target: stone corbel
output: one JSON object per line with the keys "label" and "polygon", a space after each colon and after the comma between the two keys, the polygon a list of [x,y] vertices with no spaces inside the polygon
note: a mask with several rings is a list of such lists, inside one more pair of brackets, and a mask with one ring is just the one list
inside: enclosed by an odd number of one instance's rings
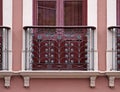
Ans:
{"label": "stone corbel", "polygon": [[90,79],[90,87],[94,88],[95,86],[96,76],[91,76]]}
{"label": "stone corbel", "polygon": [[25,88],[29,87],[29,85],[30,77],[26,76],[22,77],[24,78],[24,87],[27,87]]}
{"label": "stone corbel", "polygon": [[109,76],[109,87],[113,88],[115,85],[114,86],[115,77],[113,76]]}
{"label": "stone corbel", "polygon": [[9,76],[5,76],[4,79],[5,82],[4,85],[7,89],[8,88],[10,87],[10,81],[11,77]]}

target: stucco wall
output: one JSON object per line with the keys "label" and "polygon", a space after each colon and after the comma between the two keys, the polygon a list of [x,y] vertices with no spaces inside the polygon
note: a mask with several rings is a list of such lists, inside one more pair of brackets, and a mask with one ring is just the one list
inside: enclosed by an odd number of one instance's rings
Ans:
{"label": "stucco wall", "polygon": [[[89,79],[31,79],[30,82],[30,87],[28,88],[24,88],[23,84],[23,80],[22,77],[18,76],[16,77],[12,77],[11,81],[11,85],[8,89],[3,86],[4,84],[4,83],[3,79],[0,79],[0,92],[37,92],[102,92],[119,92],[120,86],[120,79],[116,79],[115,84],[115,88],[109,88],[108,85],[108,78],[106,77],[98,77],[96,80],[96,87],[94,88],[90,88],[89,85]],[[13,69],[14,71],[18,71],[21,70],[22,49],[22,31],[23,33],[22,24],[23,26],[22,17],[22,8],[23,10],[22,0],[13,0],[13,18],[12,33],[13,39],[12,37],[13,43],[12,42],[13,60]],[[98,44],[99,62],[99,70],[104,71],[106,70],[106,54],[107,32],[107,17],[106,19],[107,13],[107,0],[98,0],[98,11],[97,31],[96,29],[98,36]]]}

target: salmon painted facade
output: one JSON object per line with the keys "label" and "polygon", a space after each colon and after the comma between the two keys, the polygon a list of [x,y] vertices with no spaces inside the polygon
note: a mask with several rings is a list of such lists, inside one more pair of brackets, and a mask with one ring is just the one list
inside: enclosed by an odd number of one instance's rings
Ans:
{"label": "salmon painted facade", "polygon": [[120,84],[120,17],[120,0],[0,0],[0,88],[1,92],[5,92],[9,91],[14,92],[59,92],[88,92],[86,91],[94,92],[119,92]]}

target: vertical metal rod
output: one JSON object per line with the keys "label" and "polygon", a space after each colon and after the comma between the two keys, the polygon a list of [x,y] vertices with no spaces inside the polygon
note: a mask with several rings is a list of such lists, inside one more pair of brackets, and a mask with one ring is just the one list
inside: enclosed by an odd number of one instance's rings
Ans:
{"label": "vertical metal rod", "polygon": [[114,59],[115,65],[115,70],[117,70],[118,69],[117,64],[118,66],[117,55],[117,51],[118,53],[117,48],[117,41],[118,29],[114,29],[115,31],[115,41],[114,45],[115,51],[114,49],[115,56],[114,54],[115,60]]}
{"label": "vertical metal rod", "polygon": [[116,70],[116,58],[115,60],[116,56],[116,29],[111,29],[112,31],[112,70]]}
{"label": "vertical metal rod", "polygon": [[28,61],[29,65],[29,70],[33,69],[32,68],[33,59],[32,58],[32,50],[33,46],[32,48],[33,38],[33,29],[31,27],[29,30],[29,40],[28,38],[29,42],[29,51],[28,49],[29,55],[29,63]]}
{"label": "vertical metal rod", "polygon": [[8,58],[9,48],[8,50],[9,43],[8,39],[9,37],[8,33],[8,29],[6,29],[6,38],[7,44],[6,51],[7,57],[6,55],[7,62],[6,66],[7,64],[7,71],[9,68],[9,63]]}
{"label": "vertical metal rod", "polygon": [[90,70],[90,31],[91,30],[87,29],[87,70]]}
{"label": "vertical metal rod", "polygon": [[25,33],[25,70],[27,70],[27,32],[28,30],[26,28]]}
{"label": "vertical metal rod", "polygon": [[113,29],[111,29],[112,33],[112,71],[114,69],[113,66],[113,60],[114,62],[113,57],[113,39],[114,41],[113,36]]}
{"label": "vertical metal rod", "polygon": [[91,29],[92,35],[92,62],[91,60],[92,64],[92,70],[94,70],[94,30]]}
{"label": "vertical metal rod", "polygon": [[4,49],[6,45],[2,42],[4,42],[5,42],[3,38],[3,32],[4,28],[2,28],[1,31],[1,37],[2,41],[1,43],[2,47],[1,51],[2,49],[2,58],[1,56],[2,59],[1,64],[2,62],[1,69],[4,70],[5,68],[5,61],[6,63],[5,58],[5,53]]}

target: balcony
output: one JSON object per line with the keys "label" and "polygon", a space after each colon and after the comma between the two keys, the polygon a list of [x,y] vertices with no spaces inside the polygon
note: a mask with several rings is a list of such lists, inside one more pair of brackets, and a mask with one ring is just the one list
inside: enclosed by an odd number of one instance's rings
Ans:
{"label": "balcony", "polygon": [[26,26],[23,28],[25,31],[23,47],[23,68],[20,74],[24,79],[24,85],[25,87],[29,87],[29,82],[30,78],[90,78],[90,85],[91,87],[95,87],[95,80],[98,75],[100,75],[100,73],[99,72],[95,70],[94,62],[94,51],[95,53],[94,46],[94,32],[96,28],[92,26]]}
{"label": "balcony", "polygon": [[95,27],[81,26],[67,26],[63,27],[49,26],[27,26],[29,27],[24,27],[25,33],[25,70],[84,70],[82,71],[90,70],[94,70],[94,33]]}

